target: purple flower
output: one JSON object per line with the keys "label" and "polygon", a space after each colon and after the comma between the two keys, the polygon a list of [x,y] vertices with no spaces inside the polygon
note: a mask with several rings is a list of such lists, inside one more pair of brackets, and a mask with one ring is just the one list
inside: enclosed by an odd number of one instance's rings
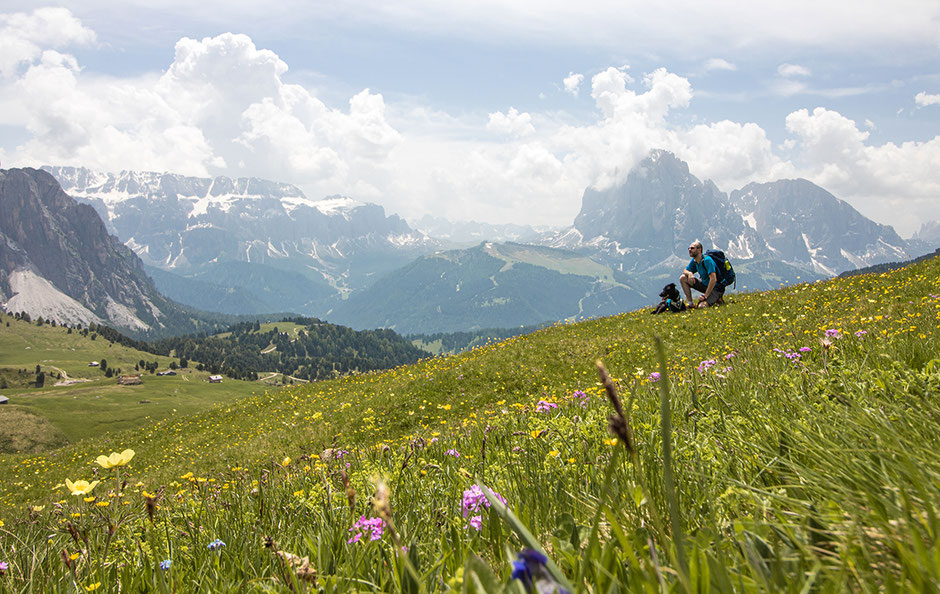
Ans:
{"label": "purple flower", "polygon": [[172,560],[170,559],[166,559],[159,564],[160,569],[165,571],[169,569],[170,568],[172,564]]}
{"label": "purple flower", "polygon": [[219,539],[216,539],[208,544],[207,548],[210,550],[218,550],[227,545]]}
{"label": "purple flower", "polygon": [[858,330],[860,331],[856,331],[854,334],[856,337],[861,338],[868,333],[864,330]]}
{"label": "purple flower", "polygon": [[839,335],[839,330],[837,329],[827,329],[825,332],[826,337],[829,338],[838,337]]}
{"label": "purple flower", "polygon": [[478,531],[482,530],[482,516],[480,515],[470,517],[468,521],[468,526],[474,528]]}
{"label": "purple flower", "polygon": [[577,399],[584,400],[588,398],[588,396],[584,391],[580,390],[576,390],[576,391],[572,393],[572,397]]}
{"label": "purple flower", "polygon": [[459,452],[457,450],[453,449],[448,449],[445,453],[446,455],[450,455],[456,458],[458,458],[461,456]]}
{"label": "purple flower", "polygon": [[[489,508],[491,504],[479,486],[473,485],[469,489],[464,491],[462,499],[462,514],[465,519],[472,513],[482,510],[484,508]],[[498,492],[492,491],[496,498],[505,505],[507,502]],[[470,524],[473,525],[472,519]]]}
{"label": "purple flower", "polygon": [[539,413],[547,412],[553,409],[557,408],[557,404],[543,400],[540,400],[536,406],[535,411]]}
{"label": "purple flower", "polygon": [[384,531],[385,523],[381,518],[367,518],[363,515],[348,531],[356,533],[346,543],[352,544],[360,541],[363,536],[368,534],[370,541],[380,540]]}
{"label": "purple flower", "polygon": [[703,373],[712,367],[717,364],[717,361],[713,359],[709,360],[705,360],[701,362],[697,369],[701,373]]}
{"label": "purple flower", "polygon": [[735,357],[737,353],[731,352],[727,354],[725,356],[726,361],[727,360],[729,360]]}
{"label": "purple flower", "polygon": [[647,378],[650,382],[654,383],[659,382],[661,378],[661,374],[657,372],[651,372]]}
{"label": "purple flower", "polygon": [[9,566],[7,562],[0,561],[0,576],[3,576],[7,570],[8,570]]}
{"label": "purple flower", "polygon": [[804,347],[800,347],[799,350],[802,353],[811,352],[812,350],[812,348],[807,346],[802,346]]}

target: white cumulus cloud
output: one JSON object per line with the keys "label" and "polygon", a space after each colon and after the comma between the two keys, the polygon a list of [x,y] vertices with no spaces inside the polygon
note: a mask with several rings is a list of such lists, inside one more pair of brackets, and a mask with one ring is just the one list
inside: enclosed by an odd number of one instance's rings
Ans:
{"label": "white cumulus cloud", "polygon": [[30,13],[0,14],[0,77],[12,77],[21,65],[38,59],[45,49],[63,48],[72,45],[86,45],[96,42],[95,32],[84,26],[67,8],[53,7],[37,8]]}
{"label": "white cumulus cloud", "polygon": [[931,105],[940,104],[940,94],[929,94],[925,92],[919,92],[915,97],[915,104],[920,107],[928,106]]}
{"label": "white cumulus cloud", "polygon": [[583,74],[575,73],[569,73],[569,75],[563,79],[563,83],[565,91],[575,96],[578,96],[580,86],[584,79]]}
{"label": "white cumulus cloud", "polygon": [[325,195],[341,188],[357,189],[365,199],[377,196],[387,174],[387,157],[402,137],[386,120],[383,96],[365,89],[350,98],[347,110],[330,108],[305,88],[282,80],[289,67],[273,51],[257,48],[248,36],[228,33],[200,40],[183,38],[176,44],[174,60],[162,75],[120,80],[84,75],[74,57],[46,49],[13,86],[26,113],[26,127],[32,137],[16,151],[20,163],[78,164],[103,170],[132,169],[165,170],[194,175],[256,175],[297,183]]}
{"label": "white cumulus cloud", "polygon": [[535,129],[531,122],[532,118],[529,113],[520,113],[517,109],[511,107],[507,113],[497,112],[489,114],[489,118],[486,129],[497,133],[518,136],[526,136],[533,133]]}

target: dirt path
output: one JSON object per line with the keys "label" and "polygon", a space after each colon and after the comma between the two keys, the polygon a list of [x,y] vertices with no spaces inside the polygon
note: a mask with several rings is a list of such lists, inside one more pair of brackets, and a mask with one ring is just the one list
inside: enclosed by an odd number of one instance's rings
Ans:
{"label": "dirt path", "polygon": [[44,366],[56,370],[62,378],[53,385],[58,386],[67,386],[92,381],[91,379],[83,378],[70,378],[66,372],[60,368],[50,365],[46,365]]}

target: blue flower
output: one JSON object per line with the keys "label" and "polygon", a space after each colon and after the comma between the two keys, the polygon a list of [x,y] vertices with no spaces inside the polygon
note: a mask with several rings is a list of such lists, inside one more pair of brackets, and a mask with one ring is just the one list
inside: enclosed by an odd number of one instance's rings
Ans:
{"label": "blue flower", "polygon": [[528,592],[556,592],[560,594],[571,594],[555,580],[546,568],[547,558],[541,552],[531,549],[525,549],[518,554],[518,558],[513,563],[512,579],[520,579]]}
{"label": "blue flower", "polygon": [[169,569],[172,563],[172,559],[169,559],[162,561],[159,565],[161,569],[165,571]]}
{"label": "blue flower", "polygon": [[219,539],[217,539],[208,544],[208,549],[211,550],[215,550],[220,549],[220,548],[225,546],[225,543]]}

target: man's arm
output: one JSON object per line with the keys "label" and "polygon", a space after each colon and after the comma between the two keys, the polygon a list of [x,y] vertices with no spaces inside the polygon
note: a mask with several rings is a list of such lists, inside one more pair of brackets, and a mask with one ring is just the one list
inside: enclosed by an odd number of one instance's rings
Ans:
{"label": "man's arm", "polygon": [[699,301],[703,301],[707,300],[716,285],[717,281],[717,276],[715,272],[709,273],[709,281],[705,293],[699,297]]}

